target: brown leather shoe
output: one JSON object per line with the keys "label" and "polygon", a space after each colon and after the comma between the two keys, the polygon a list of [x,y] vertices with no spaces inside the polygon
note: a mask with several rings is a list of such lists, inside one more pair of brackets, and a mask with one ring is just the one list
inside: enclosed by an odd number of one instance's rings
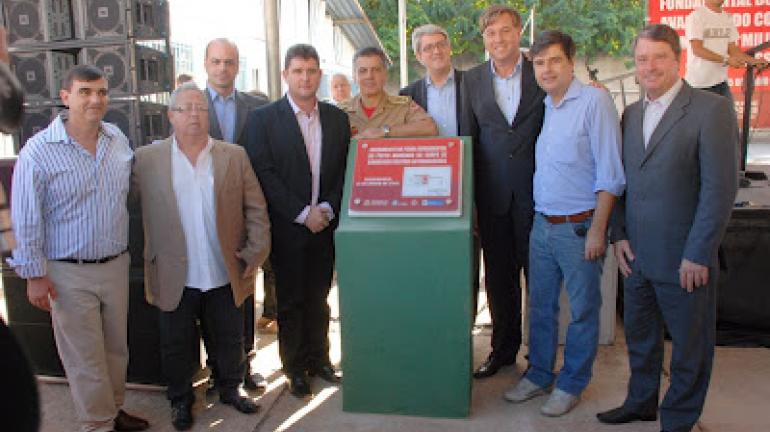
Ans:
{"label": "brown leather shoe", "polygon": [[114,420],[114,430],[117,432],[122,432],[143,431],[149,428],[149,422],[146,420],[139,417],[133,416],[120,409]]}

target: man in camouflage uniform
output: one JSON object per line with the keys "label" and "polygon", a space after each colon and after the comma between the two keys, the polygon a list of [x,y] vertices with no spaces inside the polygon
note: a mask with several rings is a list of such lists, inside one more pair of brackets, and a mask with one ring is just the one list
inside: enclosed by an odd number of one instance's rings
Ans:
{"label": "man in camouflage uniform", "polygon": [[383,51],[375,47],[370,47],[359,50],[354,56],[354,77],[360,89],[360,94],[338,105],[348,115],[351,127],[351,134],[353,138],[374,138],[397,137],[432,136],[438,135],[438,129],[432,118],[408,96],[392,96],[387,94],[384,89],[387,79],[387,58]]}

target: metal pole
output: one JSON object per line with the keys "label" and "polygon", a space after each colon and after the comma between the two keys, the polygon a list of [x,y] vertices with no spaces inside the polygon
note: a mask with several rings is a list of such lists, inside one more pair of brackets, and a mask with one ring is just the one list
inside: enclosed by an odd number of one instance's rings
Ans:
{"label": "metal pole", "polygon": [[406,36],[406,0],[399,0],[398,5],[398,18],[399,30],[400,50],[400,54],[399,58],[400,62],[400,87],[405,87],[408,83],[408,56]]}
{"label": "metal pole", "polygon": [[745,81],[744,84],[745,90],[741,140],[740,169],[742,171],[746,171],[747,156],[749,139],[751,114],[752,110],[752,101],[755,84],[754,81],[754,65],[749,64],[746,69]]}
{"label": "metal pole", "polygon": [[278,0],[264,0],[264,7],[267,57],[268,89],[268,95],[271,100],[276,100],[281,97],[280,50],[278,10],[279,7]]}
{"label": "metal pole", "polygon": [[530,20],[531,18],[530,27],[530,45],[531,47],[534,42],[535,36],[535,6],[533,5],[531,9]]}

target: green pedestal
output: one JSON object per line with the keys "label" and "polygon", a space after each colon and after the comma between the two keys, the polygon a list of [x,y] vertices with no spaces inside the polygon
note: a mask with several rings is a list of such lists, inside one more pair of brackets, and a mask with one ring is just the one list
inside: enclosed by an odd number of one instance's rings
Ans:
{"label": "green pedestal", "polygon": [[348,217],[348,209],[357,142],[351,146],[339,229],[335,233],[341,320],[343,363],[343,410],[351,412],[384,413],[441,417],[468,417],[470,407],[472,355],[472,154],[470,141],[464,138],[462,204],[462,216],[455,217]]}

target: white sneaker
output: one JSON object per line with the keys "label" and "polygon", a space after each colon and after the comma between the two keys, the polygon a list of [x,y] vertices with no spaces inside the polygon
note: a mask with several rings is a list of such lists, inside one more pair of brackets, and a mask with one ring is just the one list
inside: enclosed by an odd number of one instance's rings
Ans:
{"label": "white sneaker", "polygon": [[504,393],[504,399],[516,403],[524,402],[537,396],[543,395],[547,393],[546,389],[540,387],[526,378],[521,378],[519,382],[511,389]]}
{"label": "white sneaker", "polygon": [[579,396],[573,395],[557,388],[552,393],[540,410],[541,414],[551,417],[556,417],[564,415],[577,405],[579,401]]}

